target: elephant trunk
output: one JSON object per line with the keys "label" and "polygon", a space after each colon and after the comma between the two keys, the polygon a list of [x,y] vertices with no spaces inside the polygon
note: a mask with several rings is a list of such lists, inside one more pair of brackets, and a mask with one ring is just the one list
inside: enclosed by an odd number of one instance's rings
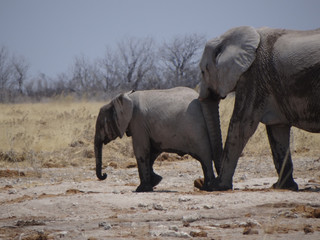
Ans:
{"label": "elephant trunk", "polygon": [[205,121],[207,126],[211,148],[212,157],[214,162],[216,171],[219,176],[220,171],[222,151],[223,151],[222,144],[222,140],[220,124],[219,108],[219,104],[220,100],[208,98],[207,98],[200,101]]}
{"label": "elephant trunk", "polygon": [[95,155],[96,161],[96,173],[97,177],[101,180],[105,180],[107,178],[107,174],[106,173],[102,174],[102,150],[103,142],[95,137],[94,146]]}

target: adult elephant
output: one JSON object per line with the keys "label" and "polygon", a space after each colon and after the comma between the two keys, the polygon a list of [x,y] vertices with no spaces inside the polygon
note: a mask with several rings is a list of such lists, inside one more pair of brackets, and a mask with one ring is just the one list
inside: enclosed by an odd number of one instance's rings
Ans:
{"label": "adult elephant", "polygon": [[[140,184],[136,190],[138,192],[142,192],[153,191],[153,187],[161,181],[162,177],[153,172],[153,167],[154,161],[161,152],[172,152],[180,155],[189,154],[200,161],[204,175],[205,183],[202,190],[210,190],[214,181],[214,175],[212,161],[214,159],[216,170],[219,170],[220,166],[219,162],[222,151],[222,142],[220,128],[219,116],[217,102],[209,100],[201,105],[198,99],[198,94],[193,89],[182,87],[165,90],[153,90],[139,91],[121,94],[113,99],[110,103],[102,107],[97,118],[94,145],[96,161],[96,176],[103,181],[108,175],[101,173],[102,157],[102,146],[119,137],[121,138],[125,133],[132,138],[133,148],[139,170]],[[214,139],[210,139],[208,133],[208,129],[214,132],[217,131]],[[209,118],[204,119],[203,111],[212,111],[216,112],[208,114]]]}
{"label": "adult elephant", "polygon": [[279,29],[263,28],[256,29],[248,26],[231,29],[219,37],[207,42],[200,64],[202,79],[199,98],[204,99],[211,95],[223,100],[229,92],[235,92],[235,102],[233,114],[230,122],[226,141],[222,156],[220,174],[212,190],[221,190],[232,189],[232,180],[239,157],[248,140],[252,136],[260,122],[265,124],[276,170],[278,174],[278,181],[272,186],[275,188],[297,190],[298,186],[292,177],[293,167],[289,146],[290,128],[293,126],[314,133],[320,132],[320,29],[307,31],[299,31]]}

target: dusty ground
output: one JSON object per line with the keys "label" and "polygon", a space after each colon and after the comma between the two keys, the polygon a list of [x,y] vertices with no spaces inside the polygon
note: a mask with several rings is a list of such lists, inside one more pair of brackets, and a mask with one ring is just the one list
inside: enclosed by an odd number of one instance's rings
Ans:
{"label": "dusty ground", "polygon": [[135,167],[121,168],[107,167],[108,177],[106,181],[97,181],[93,171],[85,167],[61,168],[43,168],[35,174],[32,168],[18,171],[2,169],[0,181],[0,239],[167,239],[190,238],[215,239],[320,239],[320,159],[303,158],[295,161],[297,179],[301,190],[297,192],[269,190],[270,184],[276,181],[271,159],[258,160],[247,157],[241,158],[237,170],[233,191],[210,193],[199,191],[193,187],[193,180],[201,176],[199,163],[189,157],[182,160],[170,155],[176,161],[157,161],[155,170],[165,178],[152,193],[135,193],[134,191],[138,183],[137,169]]}
{"label": "dusty ground", "polygon": [[[103,156],[104,169],[109,173],[106,181],[98,181],[94,171],[93,140],[95,121],[99,108],[104,103],[94,103],[82,102],[78,103],[57,101],[52,103],[32,104],[0,105],[0,239],[42,240],[49,239],[176,239],[184,238],[213,239],[320,239],[320,134],[310,134],[296,129],[292,131],[291,146],[294,164],[294,176],[301,190],[298,192],[270,190],[270,186],[277,180],[264,127],[260,126],[247,145],[239,162],[234,178],[234,191],[209,193],[200,191],[193,187],[193,181],[202,176],[200,164],[188,156],[181,158],[174,155],[163,156],[155,162],[155,171],[164,178],[153,193],[134,193],[139,183],[137,170],[132,150],[130,138],[119,139],[104,147]],[[222,102],[220,109],[223,138],[225,139],[228,124],[233,107],[232,99],[227,99]]]}

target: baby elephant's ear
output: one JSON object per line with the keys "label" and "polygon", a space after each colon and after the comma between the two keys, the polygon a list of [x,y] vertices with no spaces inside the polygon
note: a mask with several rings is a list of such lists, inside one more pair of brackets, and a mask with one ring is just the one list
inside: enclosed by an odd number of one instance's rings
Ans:
{"label": "baby elephant's ear", "polygon": [[128,94],[121,94],[113,100],[114,107],[115,111],[115,113],[114,117],[116,125],[119,131],[119,137],[122,138],[124,134],[127,129],[132,117],[133,109],[133,103]]}

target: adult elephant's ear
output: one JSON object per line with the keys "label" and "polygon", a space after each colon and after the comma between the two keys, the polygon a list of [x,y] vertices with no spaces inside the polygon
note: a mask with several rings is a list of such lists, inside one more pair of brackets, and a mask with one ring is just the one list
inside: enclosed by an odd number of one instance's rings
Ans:
{"label": "adult elephant's ear", "polygon": [[220,44],[216,47],[215,56],[217,72],[218,81],[219,81],[218,87],[218,91],[220,94],[220,96],[225,96],[229,93],[233,91],[240,77],[251,65],[255,59],[256,55],[256,51],[260,42],[260,36],[258,32],[252,27],[245,26],[232,29],[228,31],[220,37]]}
{"label": "adult elephant's ear", "polygon": [[121,94],[113,100],[114,107],[115,111],[114,114],[114,118],[116,126],[118,129],[118,134],[121,139],[127,129],[129,124],[132,117],[133,109],[133,103],[128,94]]}

